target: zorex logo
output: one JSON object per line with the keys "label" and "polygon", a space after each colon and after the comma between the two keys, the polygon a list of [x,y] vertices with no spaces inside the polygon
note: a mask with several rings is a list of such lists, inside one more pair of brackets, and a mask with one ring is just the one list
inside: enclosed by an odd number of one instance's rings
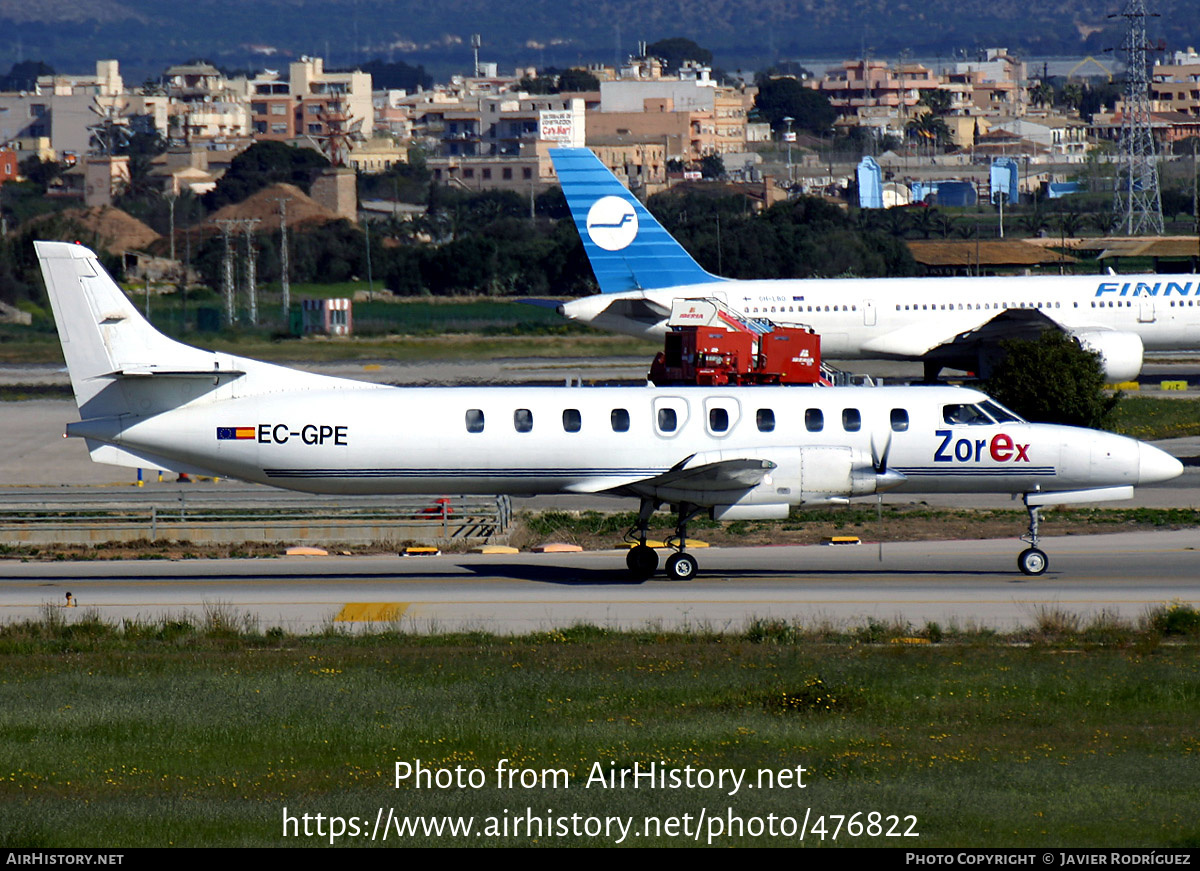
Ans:
{"label": "zorex logo", "polygon": [[605,196],[594,203],[589,210],[586,222],[588,234],[592,241],[601,248],[608,251],[616,251],[627,247],[636,237],[638,230],[638,220],[634,207],[619,196]]}
{"label": "zorex logo", "polygon": [[942,439],[934,454],[934,462],[979,462],[983,456],[985,448],[991,459],[996,462],[1030,462],[1027,452],[1030,444],[1016,444],[1011,437],[1003,433],[996,434],[989,440],[959,438],[951,449],[952,430],[938,430],[934,433]]}

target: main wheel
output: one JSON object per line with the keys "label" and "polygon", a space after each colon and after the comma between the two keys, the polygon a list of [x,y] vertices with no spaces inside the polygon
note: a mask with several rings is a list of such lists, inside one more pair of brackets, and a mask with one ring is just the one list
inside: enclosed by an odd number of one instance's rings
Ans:
{"label": "main wheel", "polygon": [[626,562],[630,573],[635,581],[641,582],[651,577],[658,568],[658,556],[654,549],[641,543],[631,548],[627,554]]}
{"label": "main wheel", "polygon": [[1031,547],[1022,552],[1018,558],[1018,566],[1021,572],[1027,575],[1034,576],[1043,574],[1048,569],[1048,559],[1045,553],[1039,549]]}
{"label": "main wheel", "polygon": [[694,557],[686,553],[677,553],[668,559],[666,566],[666,571],[671,580],[692,580],[698,571],[698,564]]}

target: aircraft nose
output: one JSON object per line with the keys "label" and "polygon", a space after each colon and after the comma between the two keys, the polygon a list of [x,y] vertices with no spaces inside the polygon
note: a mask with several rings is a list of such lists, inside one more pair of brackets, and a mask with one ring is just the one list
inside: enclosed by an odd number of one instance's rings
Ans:
{"label": "aircraft nose", "polygon": [[1139,443],[1138,484],[1144,484],[1155,483],[1170,480],[1182,474],[1183,466],[1179,460],[1162,450],[1146,443]]}

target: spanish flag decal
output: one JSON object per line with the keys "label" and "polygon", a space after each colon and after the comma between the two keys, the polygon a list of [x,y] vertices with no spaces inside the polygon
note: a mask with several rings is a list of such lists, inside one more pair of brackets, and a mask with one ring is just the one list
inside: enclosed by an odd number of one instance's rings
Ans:
{"label": "spanish flag decal", "polygon": [[217,440],[231,440],[254,439],[256,434],[255,427],[217,427]]}

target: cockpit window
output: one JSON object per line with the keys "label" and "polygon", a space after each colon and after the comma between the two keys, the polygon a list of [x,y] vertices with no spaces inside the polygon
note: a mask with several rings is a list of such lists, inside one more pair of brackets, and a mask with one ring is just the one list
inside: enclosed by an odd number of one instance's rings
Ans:
{"label": "cockpit window", "polygon": [[977,406],[964,404],[957,405],[947,405],[943,407],[943,416],[946,423],[956,425],[989,425],[995,422]]}
{"label": "cockpit window", "polygon": [[993,400],[988,400],[980,403],[980,407],[998,423],[1015,422],[1025,422],[1023,418]]}

